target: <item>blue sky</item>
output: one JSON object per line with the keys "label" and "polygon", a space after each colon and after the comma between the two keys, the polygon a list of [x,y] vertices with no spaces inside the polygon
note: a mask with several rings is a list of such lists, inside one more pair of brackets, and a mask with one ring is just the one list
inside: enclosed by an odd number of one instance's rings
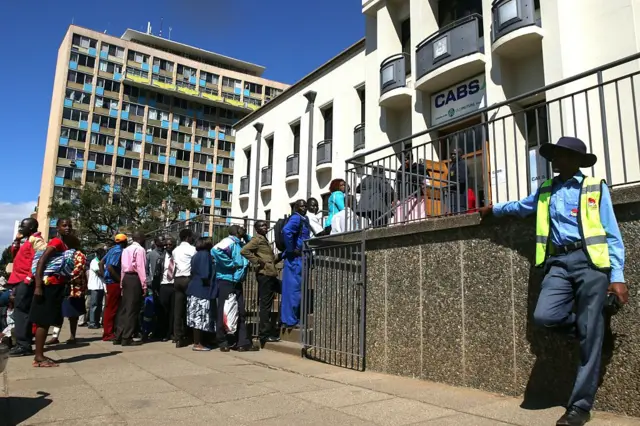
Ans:
{"label": "blue sky", "polygon": [[4,1],[0,7],[0,36],[4,61],[0,81],[0,128],[5,129],[1,137],[0,174],[0,243],[4,242],[3,229],[14,206],[18,210],[17,217],[22,217],[38,197],[55,65],[59,45],[71,21],[78,25],[120,37],[127,27],[144,31],[149,20],[152,24],[154,35],[160,30],[160,19],[164,16],[163,37],[172,26],[171,39],[265,66],[265,77],[292,84],[364,35],[364,19],[361,12],[361,3],[356,0],[326,0],[317,2],[301,0],[158,0],[150,1],[114,0],[110,2],[58,0],[23,0],[19,1]]}

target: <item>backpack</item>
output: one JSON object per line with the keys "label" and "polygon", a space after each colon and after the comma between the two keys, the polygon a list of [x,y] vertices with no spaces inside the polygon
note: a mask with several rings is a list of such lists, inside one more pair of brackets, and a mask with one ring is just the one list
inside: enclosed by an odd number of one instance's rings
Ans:
{"label": "backpack", "polygon": [[283,234],[282,232],[284,227],[288,221],[291,216],[286,216],[283,218],[279,219],[276,223],[274,227],[274,240],[276,248],[281,252],[284,252],[286,248]]}

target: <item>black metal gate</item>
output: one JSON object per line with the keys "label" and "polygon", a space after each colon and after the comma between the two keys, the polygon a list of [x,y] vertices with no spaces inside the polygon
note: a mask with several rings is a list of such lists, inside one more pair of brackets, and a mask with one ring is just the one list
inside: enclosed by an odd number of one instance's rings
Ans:
{"label": "black metal gate", "polygon": [[351,369],[365,370],[365,317],[366,299],[365,276],[365,240],[350,243],[328,241],[322,238],[317,238],[305,242],[302,290],[302,305],[301,310],[303,354],[308,358]]}

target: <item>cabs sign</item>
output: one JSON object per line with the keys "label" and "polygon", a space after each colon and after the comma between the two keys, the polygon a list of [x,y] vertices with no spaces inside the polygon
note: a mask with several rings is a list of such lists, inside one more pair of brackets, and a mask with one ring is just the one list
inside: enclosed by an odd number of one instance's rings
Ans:
{"label": "cabs sign", "polygon": [[485,75],[483,74],[457,84],[431,96],[431,126],[439,125],[455,119],[462,116],[470,114],[486,106],[486,94]]}

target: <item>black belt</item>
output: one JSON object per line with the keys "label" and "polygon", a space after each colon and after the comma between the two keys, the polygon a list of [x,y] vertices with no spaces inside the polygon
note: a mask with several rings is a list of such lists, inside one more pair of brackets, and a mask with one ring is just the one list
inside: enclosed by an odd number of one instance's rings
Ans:
{"label": "black belt", "polygon": [[567,245],[559,246],[553,245],[552,248],[552,253],[556,255],[561,254],[567,254],[575,251],[580,250],[583,248],[583,244],[580,240],[576,242]]}
{"label": "black belt", "polygon": [[125,272],[125,275],[138,275],[138,273],[136,272],[131,271],[129,272]]}

